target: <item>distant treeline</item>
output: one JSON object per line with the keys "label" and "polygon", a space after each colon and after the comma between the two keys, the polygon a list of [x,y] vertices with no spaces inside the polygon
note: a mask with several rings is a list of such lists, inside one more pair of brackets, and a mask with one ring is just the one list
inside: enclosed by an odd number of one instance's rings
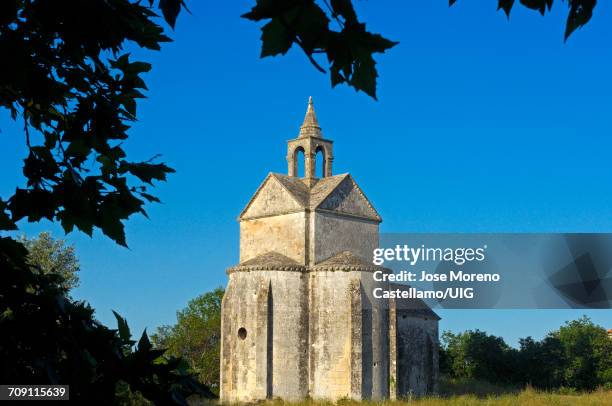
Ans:
{"label": "distant treeline", "polygon": [[600,387],[612,389],[612,341],[605,328],[595,325],[587,316],[580,319],[568,322],[557,330],[550,333],[539,342],[530,337],[520,339],[518,349],[508,346],[502,338],[491,335],[479,330],[470,330],[457,334],[445,331],[441,338],[440,365],[441,372],[455,378],[479,379],[498,384],[529,385],[544,389],[554,389],[562,387],[574,388],[578,390],[590,390]]}

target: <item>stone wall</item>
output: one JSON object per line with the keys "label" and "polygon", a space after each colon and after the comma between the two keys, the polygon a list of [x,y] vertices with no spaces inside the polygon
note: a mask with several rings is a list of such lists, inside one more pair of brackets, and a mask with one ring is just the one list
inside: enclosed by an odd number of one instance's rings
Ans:
{"label": "stone wall", "polygon": [[311,239],[314,243],[312,247],[314,254],[315,263],[325,260],[343,251],[349,251],[357,255],[366,260],[371,260],[372,256],[373,250],[378,247],[378,223],[348,216],[341,216],[331,213],[315,212],[313,216],[314,227],[311,227]]}
{"label": "stone wall", "polygon": [[230,280],[222,305],[221,397],[224,402],[247,401],[277,397],[289,400],[295,400],[307,397],[336,400],[342,398],[365,399],[385,398],[389,396],[389,361],[388,310],[371,306],[371,288],[364,288],[372,278],[370,273],[337,271],[298,272],[292,271],[238,271],[230,273]]}
{"label": "stone wall", "polygon": [[351,332],[352,328],[350,286],[353,277],[350,273],[338,272],[312,272],[310,276],[311,287],[310,300],[310,396],[314,398],[327,398],[336,399],[351,396]]}
{"label": "stone wall", "polygon": [[412,315],[412,310],[406,309],[397,309],[396,327],[392,328],[396,334],[395,340],[397,347],[391,352],[395,357],[396,378],[394,384],[396,392],[394,397],[400,398],[412,396],[418,397],[438,392],[439,364],[438,319]]}
{"label": "stone wall", "polygon": [[277,252],[290,258],[299,263],[304,264],[305,260],[306,247],[305,243],[306,237],[306,213],[302,212],[288,214],[240,221],[240,263],[244,262],[255,257],[272,251]]}
{"label": "stone wall", "polygon": [[232,272],[222,305],[221,394],[224,401],[249,401],[274,397],[281,397],[285,399],[301,399],[308,395],[308,285],[307,274],[302,272],[277,271]]}

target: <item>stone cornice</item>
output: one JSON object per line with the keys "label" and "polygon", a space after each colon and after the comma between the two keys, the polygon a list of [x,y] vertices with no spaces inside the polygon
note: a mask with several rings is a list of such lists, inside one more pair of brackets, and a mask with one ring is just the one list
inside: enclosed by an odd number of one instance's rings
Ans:
{"label": "stone cornice", "polygon": [[389,269],[373,265],[336,264],[330,265],[316,265],[312,266],[296,265],[274,265],[259,264],[255,265],[238,265],[231,267],[226,270],[226,274],[229,275],[236,272],[271,271],[280,272],[301,272],[305,273],[318,272],[364,272],[373,273],[377,271],[391,272]]}

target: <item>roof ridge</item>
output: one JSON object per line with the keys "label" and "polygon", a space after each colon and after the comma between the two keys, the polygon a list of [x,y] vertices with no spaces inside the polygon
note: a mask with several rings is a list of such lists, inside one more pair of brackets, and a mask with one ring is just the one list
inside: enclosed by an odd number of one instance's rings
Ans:
{"label": "roof ridge", "polygon": [[[349,172],[348,173],[340,174],[322,178],[317,184],[315,184],[312,190],[318,186],[316,185],[324,185],[320,181],[325,179],[336,178],[340,178],[334,187],[328,188],[330,189],[326,191],[321,198],[318,198],[318,202],[313,206],[310,201],[308,206],[312,209],[316,209],[335,191],[337,187],[346,177],[350,176]],[[309,197],[312,198],[312,192]]]}
{"label": "roof ridge", "polygon": [[[310,202],[310,192],[305,197],[305,201],[300,201],[293,190],[290,190],[283,181],[284,180],[292,179],[293,177],[287,175],[276,173],[270,173],[280,183],[282,188],[287,191],[298,204],[304,206],[308,207]],[[298,182],[306,188],[308,188],[308,186],[301,182],[300,178],[295,178]]]}

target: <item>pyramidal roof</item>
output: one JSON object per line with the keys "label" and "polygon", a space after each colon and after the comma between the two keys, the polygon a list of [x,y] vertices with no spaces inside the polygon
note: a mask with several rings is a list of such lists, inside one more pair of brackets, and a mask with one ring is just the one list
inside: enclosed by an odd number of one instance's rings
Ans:
{"label": "pyramidal roof", "polygon": [[270,251],[255,257],[240,264],[245,266],[258,265],[299,265],[296,261],[286,256],[274,251]]}
{"label": "pyramidal roof", "polygon": [[[343,174],[326,177],[319,179],[311,186],[304,183],[303,179],[276,173],[270,173],[262,183],[240,215],[240,219],[248,218],[248,212],[251,205],[255,202],[262,191],[273,181],[279,184],[283,190],[287,192],[296,204],[296,208],[300,210],[308,209],[313,210],[320,210],[335,211],[346,214],[352,214],[361,217],[380,222],[382,219],[364,194],[349,174]],[[359,199],[363,204],[365,211],[360,213],[351,213],[343,208],[345,207],[341,203],[352,198]]]}
{"label": "pyramidal roof", "polygon": [[298,138],[314,137],[318,138],[322,138],[322,132],[317,119],[314,108],[312,97],[309,97],[308,105],[306,114],[303,122],[300,128],[300,133]]}
{"label": "pyramidal roof", "polygon": [[275,251],[269,251],[227,269],[225,273],[230,274],[234,272],[247,271],[267,270],[284,271],[293,271],[302,272],[306,270],[305,266],[298,263],[292,259]]}
{"label": "pyramidal roof", "polygon": [[[364,266],[373,267],[372,263],[358,256],[350,251],[343,251],[339,253],[318,263],[317,265],[324,266],[341,265],[345,265]],[[376,267],[379,268],[383,267]]]}
{"label": "pyramidal roof", "polygon": [[343,251],[333,256],[314,265],[312,269],[316,271],[318,270],[341,271],[364,271],[368,272],[382,271],[386,270],[382,267],[374,265],[367,260],[358,256],[350,251]]}

